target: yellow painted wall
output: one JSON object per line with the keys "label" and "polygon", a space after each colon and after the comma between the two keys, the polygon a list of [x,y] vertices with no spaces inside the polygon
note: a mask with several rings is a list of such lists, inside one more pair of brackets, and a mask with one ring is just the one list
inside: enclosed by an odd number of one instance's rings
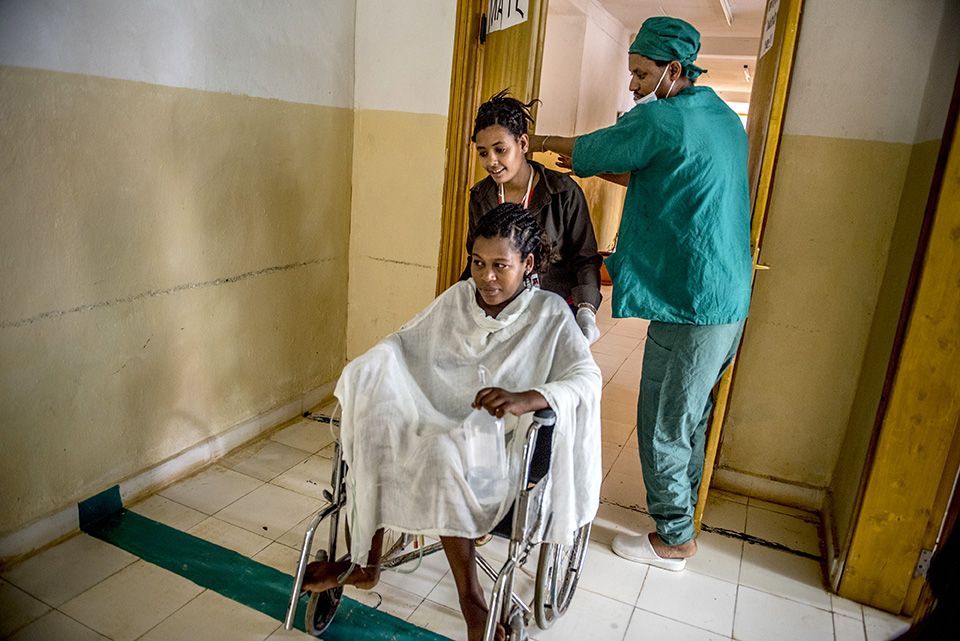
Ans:
{"label": "yellow painted wall", "polygon": [[0,284],[0,448],[4,461],[0,491],[1,530],[5,533],[156,464],[244,420],[280,406],[337,377],[344,360],[347,271],[353,119],[352,110],[169,87],[133,81],[5,66],[0,68],[0,257],[4,276]]}
{"label": "yellow painted wall", "polygon": [[356,0],[356,76],[350,253],[349,322],[347,332],[347,358],[354,358],[414,316],[435,298],[440,237],[447,121],[456,12],[456,2],[383,3],[376,0]]}
{"label": "yellow painted wall", "polygon": [[758,275],[729,411],[720,460],[721,467],[791,483],[822,488],[829,483],[839,453],[862,362],[912,147],[907,144],[810,136],[784,135],[762,250],[762,260],[772,268]]}
{"label": "yellow painted wall", "polygon": [[447,117],[433,114],[358,109],[355,115],[353,174],[354,183],[352,225],[350,239],[350,293],[347,353],[350,359],[362,353],[385,335],[396,330],[434,299],[438,258]]}

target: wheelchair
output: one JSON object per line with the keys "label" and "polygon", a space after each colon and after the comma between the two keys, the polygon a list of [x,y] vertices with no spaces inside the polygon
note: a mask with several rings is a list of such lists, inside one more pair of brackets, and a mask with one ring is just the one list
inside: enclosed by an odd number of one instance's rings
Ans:
{"label": "wheelchair", "polygon": [[[526,433],[522,453],[519,490],[510,511],[490,534],[508,539],[507,559],[498,569],[484,559],[478,546],[477,565],[493,582],[483,641],[494,641],[498,623],[505,628],[507,641],[522,641],[528,638],[526,630],[532,619],[540,629],[547,629],[566,612],[572,600],[582,569],[589,540],[590,522],[575,531],[571,547],[536,540],[549,524],[549,515],[544,514],[543,504],[549,476],[549,460],[556,417],[552,409],[537,411]],[[314,558],[318,561],[333,559],[349,561],[349,553],[338,557],[337,545],[342,510],[346,503],[345,476],[347,469],[337,440],[330,489],[323,492],[327,504],[319,510],[305,532],[289,605],[284,622],[285,629],[292,630],[316,531],[322,522],[329,521],[329,536],[326,549],[320,549]],[[381,571],[397,570],[425,556],[443,550],[439,541],[424,546],[421,538],[399,532],[393,544],[385,544],[381,559]],[[338,587],[319,593],[310,593],[305,615],[305,631],[318,638],[332,622],[342,599],[343,587]],[[514,592],[515,573],[523,567],[539,545],[532,599],[525,600]],[[338,425],[337,418],[306,415],[310,419]]]}

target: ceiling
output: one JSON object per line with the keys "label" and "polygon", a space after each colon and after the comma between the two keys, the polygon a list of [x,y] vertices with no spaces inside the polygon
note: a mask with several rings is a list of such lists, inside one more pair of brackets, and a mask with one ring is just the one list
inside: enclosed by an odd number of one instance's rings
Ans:
{"label": "ceiling", "polygon": [[686,20],[701,32],[701,50],[697,60],[698,65],[709,70],[696,82],[713,88],[723,99],[734,102],[748,102],[751,83],[744,74],[744,64],[752,79],[761,33],[766,0],[728,0],[732,14],[732,24],[727,23],[720,0],[593,0],[625,26],[633,36],[646,18],[658,15],[668,15]]}

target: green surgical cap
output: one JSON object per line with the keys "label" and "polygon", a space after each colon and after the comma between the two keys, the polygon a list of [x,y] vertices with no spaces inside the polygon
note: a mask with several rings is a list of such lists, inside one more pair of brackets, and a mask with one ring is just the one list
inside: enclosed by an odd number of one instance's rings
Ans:
{"label": "green surgical cap", "polygon": [[705,70],[693,64],[700,49],[700,34],[692,25],[680,19],[662,16],[647,18],[628,51],[632,54],[638,54],[656,61],[679,61],[689,79],[694,80]]}

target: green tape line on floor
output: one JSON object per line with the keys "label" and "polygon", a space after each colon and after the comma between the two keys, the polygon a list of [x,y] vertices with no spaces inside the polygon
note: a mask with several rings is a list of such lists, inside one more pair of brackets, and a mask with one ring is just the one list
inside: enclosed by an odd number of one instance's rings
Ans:
{"label": "green tape line on floor", "polygon": [[[147,561],[177,574],[197,584],[281,621],[285,618],[293,583],[293,577],[235,552],[127,510],[121,509],[97,520],[84,522],[81,529],[88,534],[125,550]],[[344,597],[333,622],[322,637],[326,641],[450,641],[446,638],[390,615]],[[306,601],[304,596],[300,601],[295,619],[295,626],[302,631]]]}

